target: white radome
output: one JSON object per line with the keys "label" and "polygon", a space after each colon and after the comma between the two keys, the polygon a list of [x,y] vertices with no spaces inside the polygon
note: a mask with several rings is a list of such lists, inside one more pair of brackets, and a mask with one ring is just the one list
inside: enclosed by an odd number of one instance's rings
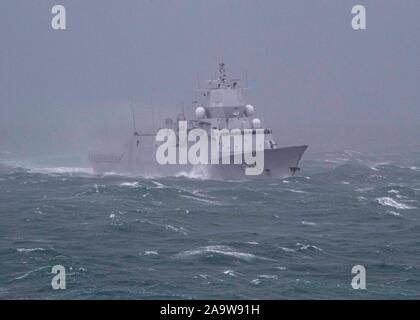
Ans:
{"label": "white radome", "polygon": [[205,118],[206,114],[206,111],[204,107],[200,106],[196,108],[195,113],[197,119],[201,119]]}
{"label": "white radome", "polygon": [[257,118],[256,118],[252,120],[252,125],[254,129],[258,129],[261,128],[261,120]]}
{"label": "white radome", "polygon": [[254,112],[254,107],[251,105],[246,105],[245,108],[245,112],[246,116],[250,117],[253,116]]}

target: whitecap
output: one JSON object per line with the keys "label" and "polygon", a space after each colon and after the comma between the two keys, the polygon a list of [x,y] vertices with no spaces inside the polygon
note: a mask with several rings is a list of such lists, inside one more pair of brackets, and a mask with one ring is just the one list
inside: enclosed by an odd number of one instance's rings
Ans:
{"label": "whitecap", "polygon": [[388,165],[392,162],[380,162],[375,164],[371,166],[370,165],[370,169],[374,171],[379,171],[379,168],[377,167],[386,166],[384,165]]}
{"label": "whitecap", "polygon": [[176,257],[181,258],[186,258],[198,255],[217,254],[231,257],[247,261],[251,261],[259,259],[264,260],[270,260],[270,259],[258,256],[248,253],[239,252],[228,246],[216,245],[217,246],[212,246],[200,247],[196,249],[184,251],[176,255]]}
{"label": "whitecap", "polygon": [[391,215],[395,216],[399,216],[397,217],[401,216],[401,214],[397,212],[390,210],[392,211],[388,211]]}
{"label": "whitecap", "polygon": [[277,247],[280,249],[285,252],[296,252],[296,250],[294,249],[289,248],[285,247]]}
{"label": "whitecap", "polygon": [[420,168],[416,166],[398,166],[399,168],[404,169],[408,169],[414,171],[420,171]]}
{"label": "whitecap", "polygon": [[297,193],[301,194],[308,193],[306,192],[301,190],[291,189],[285,189],[283,190],[289,191],[293,193]]}
{"label": "whitecap", "polygon": [[74,167],[46,167],[44,168],[31,168],[30,167],[29,172],[33,173],[50,174],[65,174],[69,175],[78,174],[86,174],[93,175],[94,173],[92,168]]}
{"label": "whitecap", "polygon": [[296,246],[300,247],[297,249],[299,250],[303,250],[301,251],[305,250],[312,249],[322,252],[324,251],[324,250],[314,245],[306,244],[296,243]]}
{"label": "whitecap", "polygon": [[189,199],[195,201],[204,203],[214,205],[220,205],[222,204],[218,201],[207,199],[199,196],[193,195],[195,196],[185,195],[180,195],[180,197],[187,199]]}
{"label": "whitecap", "polygon": [[416,207],[405,205],[407,204],[400,203],[389,197],[380,197],[382,198],[377,198],[375,199],[380,205],[394,207],[394,208],[403,210],[406,209],[417,209]]}
{"label": "whitecap", "polygon": [[139,186],[139,183],[137,182],[124,182],[119,185],[122,187],[131,187],[135,188]]}
{"label": "whitecap", "polygon": [[228,270],[224,271],[224,274],[229,276],[236,277],[241,274],[239,273],[238,273],[233,270]]}
{"label": "whitecap", "polygon": [[188,233],[186,229],[182,227],[178,227],[171,225],[165,225],[165,229],[167,230],[171,230],[182,234],[184,235],[188,235]]}
{"label": "whitecap", "polygon": [[[202,193],[201,192],[200,190],[193,190],[191,193],[195,196],[207,199],[210,198],[210,199],[214,199],[216,198]],[[190,191],[183,189],[183,191],[188,192]]]}
{"label": "whitecap", "polygon": [[23,274],[24,275],[19,276],[14,279],[19,280],[20,280],[25,278],[31,274],[36,272],[50,267],[51,266],[45,266],[35,269]]}
{"label": "whitecap", "polygon": [[158,255],[158,251],[155,251],[151,250],[149,251],[145,251],[144,254],[145,256],[152,255]]}
{"label": "whitecap", "polygon": [[36,251],[45,251],[45,249],[43,248],[17,248],[17,252],[24,253],[28,253]]}
{"label": "whitecap", "polygon": [[257,245],[260,243],[253,241],[248,241],[247,244],[253,245]]}
{"label": "whitecap", "polygon": [[326,159],[323,161],[327,163],[338,164],[343,164],[347,161],[342,162],[344,161],[330,159]]}
{"label": "whitecap", "polygon": [[[102,173],[102,176],[106,176],[104,177],[111,176],[118,176],[123,175],[125,174],[121,174],[117,172],[111,171],[106,172]],[[125,175],[129,176],[131,175],[127,174]]]}
{"label": "whitecap", "polygon": [[273,275],[261,274],[263,275],[258,275],[258,278],[270,279],[274,280],[278,280],[278,276],[277,275]]}
{"label": "whitecap", "polygon": [[35,208],[34,213],[40,214],[44,214],[40,208]]}
{"label": "whitecap", "polygon": [[302,221],[301,224],[304,225],[312,226],[316,226],[317,224],[313,222]]}
{"label": "whitecap", "polygon": [[275,267],[276,269],[283,270],[281,271],[287,270],[287,267],[280,266],[279,267]]}
{"label": "whitecap", "polygon": [[154,187],[158,189],[162,188],[166,188],[168,186],[163,185],[163,184],[153,180],[151,181],[154,185],[155,184],[156,187]]}
{"label": "whitecap", "polygon": [[192,170],[188,172],[186,171],[181,171],[175,174],[175,177],[181,177],[190,179],[203,180],[208,180],[210,176],[208,172],[209,171],[198,169],[194,169],[198,166],[195,166]]}
{"label": "whitecap", "polygon": [[250,281],[252,284],[257,285],[261,283],[261,280],[259,279],[254,279]]}

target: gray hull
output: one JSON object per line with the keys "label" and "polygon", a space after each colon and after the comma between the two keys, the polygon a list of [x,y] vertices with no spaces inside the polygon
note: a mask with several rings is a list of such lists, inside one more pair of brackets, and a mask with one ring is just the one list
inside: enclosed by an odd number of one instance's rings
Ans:
{"label": "gray hull", "polygon": [[195,178],[229,180],[246,179],[279,178],[282,179],[292,176],[297,173],[300,160],[308,146],[293,146],[273,149],[266,149],[264,153],[264,170],[262,174],[255,176],[245,175],[245,165],[230,164],[208,165],[159,165],[154,158],[155,152],[136,152],[138,149],[132,148],[119,157],[110,155],[106,156],[91,156],[90,161],[93,169],[96,174],[103,174],[110,173],[137,176],[150,177],[185,176]]}
{"label": "gray hull", "polygon": [[299,172],[299,163],[303,154],[307,148],[307,146],[291,146],[293,147],[288,147],[273,149],[266,149],[264,155],[264,170],[262,174],[254,176],[246,175],[245,172],[245,167],[242,165],[210,165],[208,169],[210,178],[215,179],[226,179],[230,180],[241,179],[251,179],[274,178],[278,178],[283,179],[295,175],[298,170]]}

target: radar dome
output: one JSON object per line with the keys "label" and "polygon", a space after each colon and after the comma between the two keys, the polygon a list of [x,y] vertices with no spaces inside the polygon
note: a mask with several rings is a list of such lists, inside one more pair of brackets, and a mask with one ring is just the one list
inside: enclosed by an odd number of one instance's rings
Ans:
{"label": "radar dome", "polygon": [[254,107],[251,105],[246,105],[245,108],[245,112],[246,116],[250,117],[253,116],[254,112]]}
{"label": "radar dome", "polygon": [[261,120],[257,118],[256,118],[252,120],[252,125],[254,129],[258,129],[261,128]]}
{"label": "radar dome", "polygon": [[201,119],[205,118],[206,114],[206,111],[204,107],[200,106],[196,108],[195,113],[197,119]]}

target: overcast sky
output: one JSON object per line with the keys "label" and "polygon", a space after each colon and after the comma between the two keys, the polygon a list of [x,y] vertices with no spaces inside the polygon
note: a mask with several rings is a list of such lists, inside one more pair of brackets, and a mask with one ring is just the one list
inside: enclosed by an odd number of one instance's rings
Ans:
{"label": "overcast sky", "polygon": [[[279,145],[310,144],[310,150],[369,149],[377,147],[418,147],[420,133],[420,1],[416,0],[339,0],[258,1],[254,0],[114,0],[64,0],[56,1],[36,0],[0,0],[0,149],[25,154],[87,153],[105,145],[116,149],[131,132],[130,103],[135,107],[140,131],[151,131],[151,102],[154,109],[156,125],[163,125],[166,116],[176,116],[184,103],[186,111],[192,114],[191,101],[195,99],[196,78],[200,78],[202,83],[216,73],[218,62],[222,60],[227,64],[228,73],[235,77],[243,77],[247,71],[249,82],[249,102],[256,107],[257,114],[266,125],[274,128]],[[64,4],[67,10],[67,31],[56,31],[51,28],[51,7],[56,4]],[[351,27],[351,8],[357,4],[364,4],[367,10],[367,31],[354,31]]]}

